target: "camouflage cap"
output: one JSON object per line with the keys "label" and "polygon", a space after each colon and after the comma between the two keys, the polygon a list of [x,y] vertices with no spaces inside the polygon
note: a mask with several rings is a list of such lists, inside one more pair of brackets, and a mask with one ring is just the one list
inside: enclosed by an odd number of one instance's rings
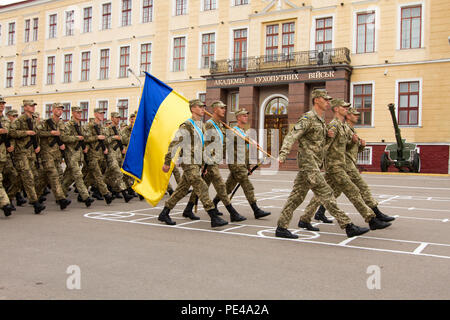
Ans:
{"label": "camouflage cap", "polygon": [[219,100],[215,100],[217,101],[213,101],[211,105],[212,108],[221,107],[226,107],[226,104]]}
{"label": "camouflage cap", "polygon": [[130,115],[130,119],[133,118],[135,118],[137,116],[137,112],[135,112]]}
{"label": "camouflage cap", "polygon": [[57,102],[52,104],[52,109],[56,108],[60,108],[64,109],[64,105],[60,103]]}
{"label": "camouflage cap", "polygon": [[0,103],[6,103],[6,102],[3,97],[0,97]]}
{"label": "camouflage cap", "polygon": [[112,122],[111,120],[106,120],[105,123],[105,125],[109,125],[113,123]]}
{"label": "camouflage cap", "polygon": [[192,99],[194,100],[190,100],[189,103],[189,107],[191,108],[195,106],[205,106],[205,105],[201,100],[197,99]]}
{"label": "camouflage cap", "polygon": [[94,113],[106,113],[104,109],[102,108],[95,108],[94,111]]}
{"label": "camouflage cap", "polygon": [[27,105],[34,106],[32,105],[36,105],[38,104],[33,101],[35,100],[23,100],[23,106]]}
{"label": "camouflage cap", "polygon": [[332,99],[330,103],[332,108],[334,108],[340,106],[344,107],[348,107],[352,104],[346,102],[342,99]]}
{"label": "camouflage cap", "polygon": [[113,118],[120,118],[120,114],[117,112],[111,112],[111,113],[110,117]]}
{"label": "camouflage cap", "polygon": [[318,98],[322,97],[327,100],[331,100],[332,99],[328,94],[326,90],[316,89],[312,91],[312,98]]}
{"label": "camouflage cap", "polygon": [[348,114],[360,115],[360,111],[359,113],[356,108],[352,107],[351,106],[348,110]]}
{"label": "camouflage cap", "polygon": [[6,113],[7,116],[18,116],[18,111],[14,109],[12,109],[7,112]]}
{"label": "camouflage cap", "polygon": [[247,114],[249,114],[249,110],[248,112],[245,108],[242,108],[238,109],[236,112],[235,110],[235,115],[236,117],[240,115]]}
{"label": "camouflage cap", "polygon": [[82,112],[82,111],[81,107],[77,106],[72,106],[71,109],[72,112]]}

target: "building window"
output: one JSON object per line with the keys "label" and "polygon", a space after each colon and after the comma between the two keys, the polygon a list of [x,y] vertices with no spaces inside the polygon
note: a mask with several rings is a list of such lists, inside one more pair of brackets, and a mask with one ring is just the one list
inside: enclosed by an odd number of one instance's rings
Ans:
{"label": "building window", "polygon": [[419,81],[411,81],[409,82],[399,82],[399,86],[398,90],[399,94],[398,99],[398,125],[418,125],[419,113],[419,104],[420,86]]}
{"label": "building window", "polygon": [[204,68],[208,68],[210,67],[210,63],[214,60],[215,48],[215,33],[210,33],[206,34],[202,34],[202,48],[201,67]]}
{"label": "building window", "polygon": [[206,93],[199,93],[198,95],[198,99],[204,103],[206,103]]}
{"label": "building window", "polygon": [[356,53],[365,53],[374,52],[375,34],[375,12],[367,12],[363,13],[357,13],[357,40]]}
{"label": "building window", "polygon": [[239,108],[239,94],[238,92],[234,92],[230,94],[230,100],[231,112],[237,111]]}
{"label": "building window", "polygon": [[52,104],[46,104],[45,107],[45,119],[47,119],[51,118],[52,114]]}
{"label": "building window", "polygon": [[293,59],[292,55],[294,51],[295,31],[295,25],[294,21],[289,23],[283,23],[282,26],[282,53],[285,59],[286,58]]}
{"label": "building window", "polygon": [[266,27],[266,61],[273,61],[277,60],[278,50],[278,40],[279,26],[277,25],[269,25],[267,26]]}
{"label": "building window", "polygon": [[246,70],[247,60],[246,62],[247,54],[247,29],[240,29],[238,30],[234,30],[233,34],[234,38],[233,52],[234,66],[234,71],[241,71]]}
{"label": "building window", "polygon": [[141,47],[141,51],[140,66],[141,74],[143,75],[145,71],[149,73],[150,73],[151,67],[151,43],[147,43],[149,44],[142,44]]}
{"label": "building window", "polygon": [[66,12],[66,30],[65,34],[66,36],[70,36],[74,35],[74,11],[72,10]]}
{"label": "building window", "polygon": [[118,105],[117,105],[120,118],[120,123],[124,123],[123,122],[127,123],[128,115],[128,99],[122,99],[118,101]]}
{"label": "building window", "polygon": [[182,15],[186,15],[187,13],[187,0],[176,0],[176,11],[175,15],[177,16]]}
{"label": "building window", "polygon": [[174,42],[173,63],[173,71],[175,72],[180,71],[184,71],[185,50],[185,41],[186,41],[185,37],[177,37],[179,38],[174,38]]}
{"label": "building window", "polygon": [[64,107],[64,109],[61,118],[64,122],[66,122],[70,120],[70,114],[71,104],[69,103],[63,103]]}
{"label": "building window", "polygon": [[84,8],[83,28],[83,32],[86,33],[91,32],[92,30],[92,7],[86,7],[88,8]]}
{"label": "building window", "polygon": [[204,4],[203,10],[205,11],[214,10],[217,8],[216,5],[216,0],[202,0],[204,1],[203,5]]}
{"label": "building window", "polygon": [[362,152],[358,153],[357,158],[357,165],[372,165],[372,147],[365,147],[365,148]]}
{"label": "building window", "polygon": [[234,0],[234,5],[236,6],[240,5],[244,5],[248,4],[248,0]]}
{"label": "building window", "polygon": [[64,83],[68,83],[72,82],[72,54],[68,54],[64,55]]}
{"label": "building window", "polygon": [[57,32],[57,14],[53,14],[49,16],[49,38],[56,38]]}
{"label": "building window", "polygon": [[13,23],[9,23],[8,38],[8,45],[14,45],[15,43],[15,22],[11,22]]}
{"label": "building window", "polygon": [[372,113],[373,89],[372,84],[359,84],[353,86],[353,106],[360,112],[360,116],[357,125],[364,126],[371,126],[372,118]]}
{"label": "building window", "polygon": [[107,3],[102,5],[102,30],[111,29],[111,3]]}
{"label": "building window", "polygon": [[52,56],[47,58],[47,85],[54,84],[55,74],[55,56]]}
{"label": "building window", "polygon": [[108,79],[109,77],[109,54],[110,50],[108,49],[102,49],[100,53],[100,78],[101,80]]}
{"label": "building window", "polygon": [[81,116],[81,123],[82,125],[87,123],[88,122],[88,118],[89,102],[80,102]]}
{"label": "building window", "polygon": [[332,47],[332,17],[326,17],[328,18],[324,18],[316,19],[316,30],[315,45],[315,49],[318,51],[322,51],[333,48]]}
{"label": "building window", "polygon": [[131,19],[132,1],[130,0],[122,0],[122,11],[121,24],[122,26],[126,26],[131,25]]}
{"label": "building window", "polygon": [[25,25],[24,38],[24,42],[29,42],[30,40],[30,33],[31,25],[31,21],[32,20],[28,19],[26,20],[25,21]]}
{"label": "building window", "polygon": [[108,111],[108,100],[100,100],[102,101],[98,101],[98,108],[101,108],[105,113],[106,115]]}
{"label": "building window", "polygon": [[421,27],[422,15],[422,8],[419,4],[419,6],[409,7],[405,7],[401,8],[401,49],[420,48],[421,46]]}
{"label": "building window", "polygon": [[39,19],[38,18],[34,18],[33,21],[33,32],[32,39],[33,41],[37,41],[38,39],[38,27],[39,21],[38,23]]}
{"label": "building window", "polygon": [[32,59],[31,62],[31,70],[30,85],[36,85],[37,69],[37,59]]}
{"label": "building window", "polygon": [[6,81],[6,88],[10,88],[13,87],[13,77],[14,73],[13,72],[14,66],[14,62],[8,62],[7,64]]}
{"label": "building window", "polygon": [[121,47],[120,50],[120,63],[119,74],[119,78],[123,78],[128,77],[128,70],[130,58],[130,47],[128,46],[124,47]]}
{"label": "building window", "polygon": [[144,0],[143,3],[143,23],[151,22],[152,21],[153,5],[153,0]]}
{"label": "building window", "polygon": [[90,52],[84,52],[82,53],[81,72],[81,81],[85,81],[89,80],[90,76],[90,56],[91,56]]}
{"label": "building window", "polygon": [[23,72],[22,85],[24,86],[28,86],[29,67],[29,60],[24,60],[23,63]]}

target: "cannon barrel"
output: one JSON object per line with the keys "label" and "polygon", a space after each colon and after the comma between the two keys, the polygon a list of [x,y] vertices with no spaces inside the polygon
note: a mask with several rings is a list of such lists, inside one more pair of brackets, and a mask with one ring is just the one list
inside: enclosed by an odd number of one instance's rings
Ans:
{"label": "cannon barrel", "polygon": [[398,125],[395,113],[395,105],[391,102],[388,106],[392,119],[395,131],[395,135],[397,143],[397,152],[398,160],[404,160],[403,157],[404,144],[403,143],[399,126]]}

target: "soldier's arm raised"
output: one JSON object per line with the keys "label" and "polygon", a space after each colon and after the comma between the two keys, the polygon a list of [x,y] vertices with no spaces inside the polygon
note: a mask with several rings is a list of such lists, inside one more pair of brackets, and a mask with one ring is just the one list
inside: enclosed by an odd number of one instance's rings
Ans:
{"label": "soldier's arm raised", "polygon": [[285,138],[284,138],[282,146],[280,150],[279,158],[280,162],[284,162],[292,147],[292,145],[306,133],[310,126],[310,122],[308,118],[304,116],[297,122]]}

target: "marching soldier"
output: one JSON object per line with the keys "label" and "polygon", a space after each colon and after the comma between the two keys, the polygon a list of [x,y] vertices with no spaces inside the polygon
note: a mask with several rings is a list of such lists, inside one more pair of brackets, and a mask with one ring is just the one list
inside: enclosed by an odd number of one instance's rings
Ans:
{"label": "marching soldier", "polygon": [[[249,154],[249,150],[248,143],[245,143],[245,155],[239,154],[242,153],[242,148],[238,148],[238,139],[243,139],[234,134],[234,141],[230,142],[234,144],[234,152],[233,159],[230,159],[231,163],[228,164],[228,166],[230,173],[226,181],[226,190],[227,194],[231,194],[236,185],[239,183],[242,187],[245,196],[253,211],[255,219],[258,219],[272,214],[263,210],[258,207],[256,198],[254,194],[254,188],[249,178],[250,171]],[[234,113],[238,124],[234,127],[242,136],[246,137],[245,126],[248,122],[248,116],[249,112],[245,109],[240,109]],[[217,195],[212,202],[216,205],[221,200]]]}
{"label": "marching soldier", "polygon": [[342,210],[338,208],[332,190],[323,177],[320,172],[323,162],[327,130],[324,118],[324,113],[330,106],[329,100],[331,100],[326,91],[322,90],[315,90],[312,92],[313,104],[313,108],[297,121],[293,128],[285,138],[279,156],[279,162],[283,164],[292,146],[297,140],[299,145],[297,162],[299,169],[298,173],[294,181],[294,185],[286,203],[283,208],[277,223],[276,236],[286,238],[296,239],[298,236],[292,233],[287,229],[292,218],[294,210],[303,202],[307,192],[311,189],[325,207],[337,220],[341,228],[346,230],[347,236],[350,237],[363,234],[370,230],[367,228],[361,228],[353,224],[350,219]]}
{"label": "marching soldier", "polygon": [[14,150],[9,141],[8,136],[10,124],[9,120],[3,116],[4,107],[6,102],[0,96],[0,159],[0,207],[3,211],[5,216],[10,216],[12,211],[16,208],[10,203],[10,200],[4,188],[3,181],[3,174],[6,163],[8,158],[9,158],[8,153]]}
{"label": "marching soldier", "polygon": [[174,138],[170,144],[167,152],[162,170],[168,173],[175,152],[186,137],[190,141],[190,145],[183,148],[180,154],[182,161],[181,165],[183,170],[181,181],[174,192],[166,202],[163,210],[157,219],[169,225],[177,224],[170,218],[169,213],[175,206],[188,192],[190,186],[193,185],[193,193],[197,194],[204,207],[211,219],[211,227],[220,227],[229,223],[221,218],[217,215],[217,210],[209,197],[208,186],[201,176],[200,171],[202,167],[202,160],[204,140],[202,118],[204,115],[204,110],[205,106],[201,100],[196,99],[189,102],[190,109],[192,113],[192,118],[188,119],[181,125]]}
{"label": "marching soldier", "polygon": [[45,206],[38,202],[38,199],[35,188],[35,175],[31,169],[35,167],[34,162],[36,158],[36,154],[40,153],[40,148],[38,144],[36,132],[36,122],[33,116],[36,104],[33,100],[23,100],[24,113],[18,119],[11,124],[11,129],[10,133],[11,137],[15,139],[14,162],[18,173],[21,179],[29,201],[29,203],[33,205],[35,214],[38,214],[45,209]]}
{"label": "marching soldier", "polygon": [[[136,116],[136,112],[135,112],[130,115],[129,121],[130,119],[130,124],[126,125],[122,128],[121,133],[124,144],[125,150],[125,155],[129,144],[134,123]],[[134,196],[138,196],[140,200],[144,199],[142,196],[137,194],[132,188],[132,187],[134,183],[134,179],[130,176],[124,174],[124,181],[128,189],[129,194]]]}

